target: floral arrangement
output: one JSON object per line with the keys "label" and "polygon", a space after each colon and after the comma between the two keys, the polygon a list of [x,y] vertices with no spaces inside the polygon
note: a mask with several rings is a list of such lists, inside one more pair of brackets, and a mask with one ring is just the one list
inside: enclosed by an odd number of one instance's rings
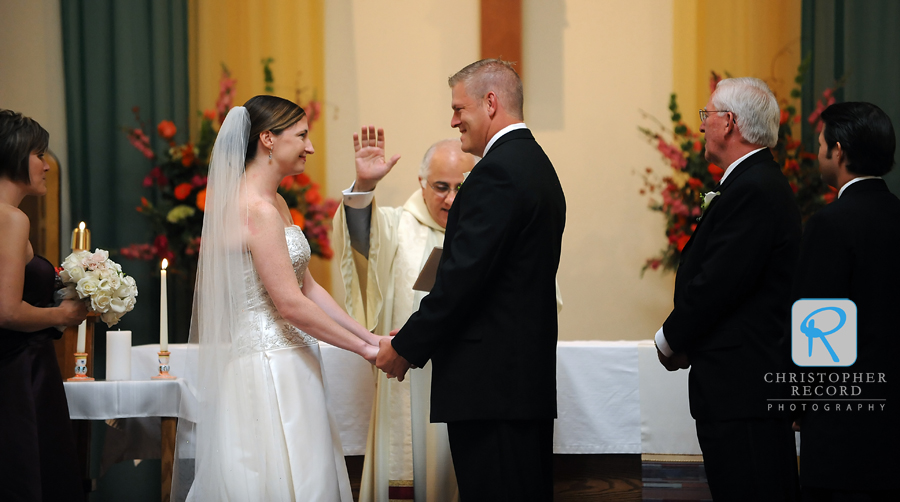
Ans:
{"label": "floral arrangement", "polygon": [[[676,95],[672,93],[669,102],[670,118],[673,125],[671,130],[648,115],[644,117],[656,121],[656,128],[639,127],[640,131],[665,159],[672,170],[660,175],[648,166],[641,174],[644,184],[639,193],[650,197],[649,209],[664,214],[666,223],[665,230],[667,245],[655,256],[647,259],[642,269],[642,276],[646,269],[676,271],[683,250],[695,229],[707,196],[720,180],[727,166],[717,166],[705,160],[705,135],[691,130],[683,121],[678,107]],[[781,113],[777,144],[772,150],[775,160],[779,163],[793,190],[804,222],[820,208],[834,200],[837,192],[822,181],[818,171],[816,154],[805,151],[800,140],[794,139],[792,125],[799,123],[800,119],[795,103],[801,97],[800,86],[809,64],[808,58],[800,66],[795,81],[796,86],[791,92],[791,101],[780,100]],[[821,129],[820,112],[835,101],[833,89],[825,89],[816,109],[806,120],[817,129]],[[714,90],[721,77],[713,71],[710,80],[710,93]]]}
{"label": "floral arrangement", "polygon": [[101,320],[111,327],[119,322],[122,316],[134,309],[138,292],[134,278],[124,274],[120,265],[109,259],[109,252],[98,248],[92,253],[88,251],[78,251],[69,255],[62,264],[59,277],[65,287],[62,298],[75,299],[89,299],[91,310],[100,314]]}
{"label": "floral arrangement", "polygon": [[[178,129],[172,121],[164,120],[157,125],[156,133],[168,145],[164,155],[156,156],[146,133],[147,125],[142,121],[137,106],[133,109],[138,127],[123,128],[129,142],[154,165],[143,180],[143,187],[150,190],[150,194],[141,198],[136,210],[151,220],[154,237],[152,243],[133,244],[120,250],[121,255],[129,259],[156,260],[168,259],[173,269],[185,271],[195,267],[199,252],[210,154],[219,128],[233,105],[236,81],[223,65],[218,98],[214,110],[203,111],[197,143],[177,144],[174,139]],[[338,205],[336,201],[324,198],[319,192],[319,187],[304,174],[285,178],[278,190],[290,208],[295,223],[302,228],[308,240],[313,254],[328,259],[333,255],[328,235],[331,219]],[[318,115],[321,105],[313,99],[308,105],[310,127]],[[267,87],[272,76],[267,73]]]}

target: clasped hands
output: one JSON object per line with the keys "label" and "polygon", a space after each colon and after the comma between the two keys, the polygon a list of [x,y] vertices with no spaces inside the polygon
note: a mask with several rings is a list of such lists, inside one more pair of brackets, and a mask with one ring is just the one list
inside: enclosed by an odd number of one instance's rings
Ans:
{"label": "clasped hands", "polygon": [[379,341],[379,350],[376,359],[375,366],[386,373],[388,378],[397,378],[399,382],[404,380],[406,372],[411,368],[416,368],[403,357],[396,352],[391,343],[394,336],[400,329],[396,329],[390,333],[390,336],[382,337]]}

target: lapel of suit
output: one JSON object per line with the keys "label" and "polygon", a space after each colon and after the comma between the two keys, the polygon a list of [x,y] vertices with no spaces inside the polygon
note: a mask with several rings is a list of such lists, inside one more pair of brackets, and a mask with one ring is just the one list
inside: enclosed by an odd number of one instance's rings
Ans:
{"label": "lapel of suit", "polygon": [[681,252],[681,257],[680,262],[683,262],[685,256],[689,248],[694,241],[694,237],[698,234],[700,228],[704,221],[708,220],[708,216],[715,204],[721,199],[724,194],[726,189],[734,183],[736,179],[746,172],[752,167],[757,164],[768,161],[775,161],[769,149],[763,149],[747,158],[739,164],[735,168],[723,182],[721,182],[718,188],[713,190],[721,193],[713,199],[702,214],[690,238]]}

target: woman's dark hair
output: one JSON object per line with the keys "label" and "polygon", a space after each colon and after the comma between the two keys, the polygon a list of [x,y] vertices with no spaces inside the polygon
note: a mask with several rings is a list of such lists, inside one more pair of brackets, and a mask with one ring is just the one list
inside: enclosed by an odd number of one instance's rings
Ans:
{"label": "woman's dark hair", "polygon": [[887,114],[874,104],[863,102],[846,102],[831,105],[821,113],[821,118],[825,125],[823,134],[830,158],[833,147],[839,142],[846,157],[848,171],[859,175],[882,176],[893,168],[896,143],[895,133],[890,119]]}
{"label": "woman's dark hair", "polygon": [[304,109],[289,100],[269,95],[258,95],[248,100],[244,105],[248,112],[251,124],[245,162],[248,163],[254,159],[257,153],[259,135],[268,130],[278,135],[299,121],[306,115]]}
{"label": "woman's dark hair", "polygon": [[33,153],[42,154],[47,150],[49,141],[49,133],[39,124],[34,120],[19,113],[4,109],[0,109],[0,178],[6,178],[10,180],[25,183],[30,183],[29,164],[29,156]]}

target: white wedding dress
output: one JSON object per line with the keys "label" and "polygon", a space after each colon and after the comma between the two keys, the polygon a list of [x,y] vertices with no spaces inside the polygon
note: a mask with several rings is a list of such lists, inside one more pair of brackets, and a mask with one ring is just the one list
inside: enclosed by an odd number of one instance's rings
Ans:
{"label": "white wedding dress", "polygon": [[[219,469],[212,477],[222,480],[221,492],[206,500],[255,501],[352,501],[351,491],[338,430],[328,408],[320,350],[316,339],[298,329],[280,316],[264,286],[252,268],[248,272],[247,308],[238,314],[236,333],[232,334],[234,359],[226,364],[219,390],[221,409],[212,436],[217,454],[204,469]],[[300,287],[311,255],[307,240],[299,227],[294,226],[284,229],[291,259]],[[253,426],[233,417],[247,417],[249,412]]]}

